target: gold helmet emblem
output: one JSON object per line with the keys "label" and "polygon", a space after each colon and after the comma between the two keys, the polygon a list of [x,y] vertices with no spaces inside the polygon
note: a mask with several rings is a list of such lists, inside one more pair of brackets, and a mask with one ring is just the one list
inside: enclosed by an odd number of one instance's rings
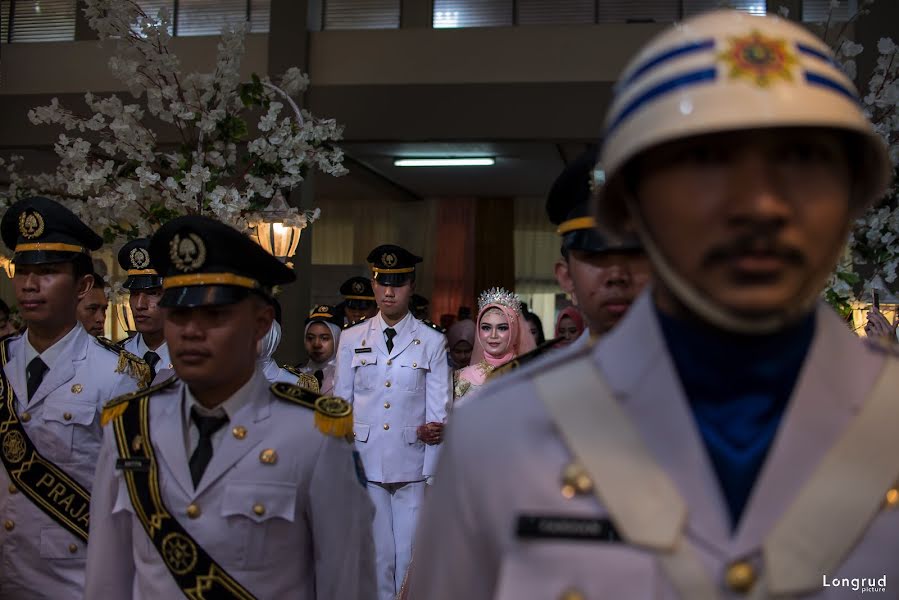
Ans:
{"label": "gold helmet emblem", "polygon": [[38,238],[44,233],[45,225],[43,218],[37,211],[31,210],[26,210],[20,215],[18,223],[20,234],[27,239],[33,239]]}
{"label": "gold helmet emblem", "polygon": [[356,294],[360,294],[364,292],[364,287],[362,283],[357,281],[352,284],[352,289],[355,295]]}
{"label": "gold helmet emblem", "polygon": [[387,268],[391,268],[395,266],[398,261],[396,255],[392,253],[386,253],[382,255],[382,262]]}
{"label": "gold helmet emblem", "polygon": [[188,233],[183,237],[179,234],[175,234],[170,243],[170,258],[174,266],[181,271],[190,271],[198,269],[205,263],[206,257],[206,247],[201,237],[194,233]]}
{"label": "gold helmet emblem", "polygon": [[145,269],[149,267],[150,263],[150,258],[146,249],[138,247],[131,250],[129,258],[134,269]]}

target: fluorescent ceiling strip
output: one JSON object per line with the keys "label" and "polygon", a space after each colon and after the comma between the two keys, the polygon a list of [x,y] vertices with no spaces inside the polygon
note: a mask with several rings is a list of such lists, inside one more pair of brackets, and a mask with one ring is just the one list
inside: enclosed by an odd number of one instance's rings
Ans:
{"label": "fluorescent ceiling strip", "polygon": [[491,157],[470,157],[468,158],[398,158],[394,160],[394,166],[401,167],[450,167],[473,166],[491,166],[495,164],[495,159]]}

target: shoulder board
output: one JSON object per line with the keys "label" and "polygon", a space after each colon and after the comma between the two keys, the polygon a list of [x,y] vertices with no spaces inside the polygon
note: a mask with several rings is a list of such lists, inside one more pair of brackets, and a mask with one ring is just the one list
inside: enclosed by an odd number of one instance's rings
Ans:
{"label": "shoulder board", "polygon": [[311,374],[302,372],[296,367],[288,365],[283,365],[282,368],[298,378],[296,385],[316,393],[320,392],[320,387],[317,378]]}
{"label": "shoulder board", "polygon": [[422,319],[421,322],[425,325],[438,332],[445,335],[447,330],[441,326],[427,319]]}
{"label": "shoulder board", "polygon": [[361,320],[352,323],[348,323],[344,325],[343,329],[345,330],[356,326],[367,322],[366,318],[362,318]]}
{"label": "shoulder board", "polygon": [[895,357],[899,357],[899,343],[894,341],[878,337],[877,338],[864,337],[864,345],[871,350],[879,354],[884,354]]}
{"label": "shoulder board", "polygon": [[299,369],[298,367],[293,366],[285,364],[286,365],[282,365],[282,368],[286,370],[292,374],[298,376],[298,377],[302,375],[303,374]]}
{"label": "shoulder board", "polygon": [[122,349],[124,348],[126,344],[136,336],[136,334],[132,333],[132,334],[116,342],[114,342],[114,345]]}
{"label": "shoulder board", "polygon": [[160,383],[147,388],[116,397],[104,405],[101,415],[101,425],[104,426],[123,413],[126,409],[130,401],[151,395],[171,385],[179,379],[174,374],[172,377]]}
{"label": "shoulder board", "polygon": [[119,359],[115,372],[120,373],[126,373],[133,378],[137,380],[140,387],[147,387],[151,382],[151,371],[149,365],[139,357],[125,350],[110,340],[101,336],[95,338],[100,345],[106,349],[118,355]]}
{"label": "shoulder board", "polygon": [[343,399],[332,396],[323,396],[318,393],[299,386],[279,382],[271,385],[270,390],[278,398],[314,411],[316,428],[326,435],[344,438],[351,442],[353,430],[353,417],[352,406]]}
{"label": "shoulder board", "polygon": [[491,379],[510,372],[535,359],[543,355],[553,348],[557,344],[564,338],[559,337],[545,342],[534,349],[498,367],[492,371],[488,378]]}

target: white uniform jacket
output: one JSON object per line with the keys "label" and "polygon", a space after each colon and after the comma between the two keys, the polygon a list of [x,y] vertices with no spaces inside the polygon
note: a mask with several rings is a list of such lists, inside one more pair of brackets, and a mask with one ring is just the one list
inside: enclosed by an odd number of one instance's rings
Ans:
{"label": "white uniform jacket", "polygon": [[[563,470],[574,460],[537,392],[532,377],[571,359],[572,353],[564,351],[514,372],[482,390],[480,400],[458,410],[453,416],[432,490],[420,517],[411,572],[410,600],[521,600],[555,598],[675,600],[676,594],[655,553],[620,541],[572,539],[557,535],[527,537],[518,531],[519,517],[603,519],[609,515],[593,493],[563,494]],[[886,358],[862,343],[826,306],[818,309],[815,334],[778,432],[737,528],[731,532],[726,504],[648,297],[645,292],[619,325],[592,348],[580,352],[594,362],[657,463],[670,478],[688,508],[685,535],[722,598],[741,598],[724,583],[730,565],[747,560],[758,579],[766,574],[760,550],[765,537],[864,404]],[[827,578],[887,578],[888,589],[881,597],[895,597],[899,589],[899,511],[884,502],[863,534]],[[826,586],[820,583],[801,598],[821,599],[856,598],[861,593],[844,587]]]}
{"label": "white uniform jacket", "polygon": [[446,339],[444,335],[407,314],[409,321],[401,325],[392,350],[388,352],[379,316],[362,322],[343,331],[340,338],[334,394],[352,403],[354,408],[356,446],[362,458],[369,480],[384,483],[420,481],[432,475],[440,445],[428,446],[418,439],[417,428],[428,422],[446,422],[448,408],[452,401],[452,375],[446,357]]}
{"label": "white uniform jacket", "polygon": [[[251,594],[260,599],[333,600],[369,600],[375,595],[372,531],[373,508],[353,462],[352,445],[340,438],[324,435],[315,428],[313,411],[276,397],[259,369],[244,389],[248,399],[231,418],[196,489],[192,483],[186,449],[183,412],[185,384],[179,380],[153,395],[149,402],[150,435],[158,466],[163,504],[202,548]],[[112,422],[106,428],[98,466],[90,515],[94,521],[88,560],[86,598],[150,600],[183,598],[182,593],[136,516],[121,470],[115,469],[118,455]],[[278,458],[272,463],[263,463],[261,454],[272,449]]]}
{"label": "white uniform jacket", "polygon": [[[144,341],[141,333],[137,333],[121,342],[121,346],[127,351],[142,359],[149,348]],[[163,342],[154,352],[161,358],[155,366],[157,372],[166,369],[170,370],[173,368],[168,348],[167,343]]]}
{"label": "white uniform jacket", "polygon": [[[78,323],[74,329],[51,348],[55,357],[31,400],[27,399],[25,333],[10,340],[8,360],[4,372],[16,396],[19,420],[38,451],[88,490],[92,487],[94,471],[101,444],[100,412],[104,404],[113,398],[137,389],[137,380],[123,373],[117,373],[118,355],[104,347]],[[21,600],[48,600],[83,599],[83,591],[86,548],[81,539],[59,525],[13,486],[6,469],[0,464],[0,521],[4,525],[0,532],[0,597]]]}

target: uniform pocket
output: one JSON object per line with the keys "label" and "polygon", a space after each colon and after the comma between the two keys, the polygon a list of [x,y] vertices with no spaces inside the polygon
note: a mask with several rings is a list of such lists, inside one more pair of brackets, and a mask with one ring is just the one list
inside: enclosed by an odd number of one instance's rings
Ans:
{"label": "uniform pocket", "polygon": [[41,528],[40,535],[40,556],[45,559],[62,560],[86,560],[86,545],[81,541],[82,540],[60,526],[47,526]]}
{"label": "uniform pocket", "polygon": [[418,352],[415,352],[409,355],[403,355],[395,361],[400,367],[396,375],[398,387],[405,391],[420,391],[425,388],[426,374],[429,369],[424,355]]}
{"label": "uniform pocket", "polygon": [[352,360],[352,364],[354,375],[354,388],[361,390],[371,390],[375,388],[377,373],[377,364],[378,356],[374,351],[369,353],[354,354]]}
{"label": "uniform pocket", "polygon": [[618,600],[625,598],[652,600],[659,597],[660,591],[656,562],[652,554],[617,543],[590,541],[533,540],[519,543],[513,552],[504,558],[494,600],[519,600],[523,598],[558,598],[574,591],[586,600]]}
{"label": "uniform pocket", "polygon": [[368,441],[370,430],[370,425],[365,423],[356,422],[354,425],[354,435],[355,441],[364,443]]}
{"label": "uniform pocket", "polygon": [[48,399],[40,412],[43,429],[38,445],[42,454],[51,461],[61,464],[79,463],[83,460],[94,461],[99,451],[101,440],[99,425],[95,423],[97,416],[96,406],[92,403],[56,401]]}
{"label": "uniform pocket", "polygon": [[151,541],[149,536],[137,518],[136,513],[131,501],[125,481],[123,476],[117,473],[116,477],[117,485],[116,500],[110,513],[113,515],[119,516],[127,522],[132,531],[132,544],[137,551],[138,556],[145,558],[155,556],[157,552]]}
{"label": "uniform pocket", "polygon": [[221,513],[227,522],[227,529],[236,533],[233,538],[234,544],[242,546],[243,561],[236,561],[236,564],[244,563],[247,570],[267,568],[284,557],[277,556],[279,543],[291,535],[284,527],[294,522],[297,502],[297,487],[295,483],[281,482],[264,482],[244,481],[242,482],[230,482],[226,485],[222,500]]}

